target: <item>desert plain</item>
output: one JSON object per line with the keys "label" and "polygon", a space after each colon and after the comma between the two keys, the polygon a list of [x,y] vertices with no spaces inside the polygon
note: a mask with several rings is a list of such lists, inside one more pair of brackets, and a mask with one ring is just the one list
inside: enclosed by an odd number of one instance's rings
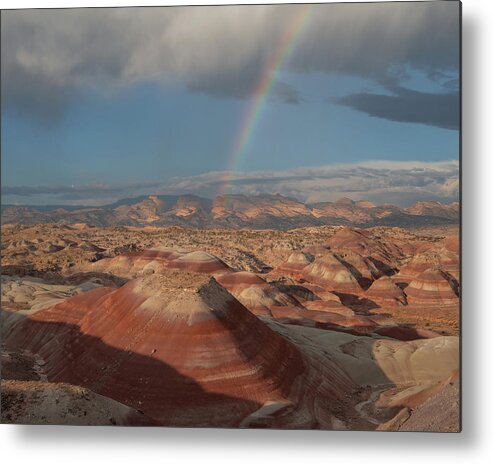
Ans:
{"label": "desert plain", "polygon": [[50,424],[127,425],[308,429],[420,431],[454,432],[459,430],[459,296],[460,290],[459,231],[457,221],[448,220],[413,226],[384,226],[322,225],[282,228],[214,227],[202,228],[173,225],[120,225],[105,227],[75,222],[2,224],[2,423]]}

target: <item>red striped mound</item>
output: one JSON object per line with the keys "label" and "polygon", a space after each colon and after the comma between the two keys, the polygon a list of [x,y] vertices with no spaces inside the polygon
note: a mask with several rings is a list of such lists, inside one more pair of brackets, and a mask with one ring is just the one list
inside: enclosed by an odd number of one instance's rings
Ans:
{"label": "red striped mound", "polygon": [[346,315],[339,313],[324,311],[306,310],[290,307],[274,307],[271,309],[273,317],[277,321],[286,324],[298,325],[306,327],[311,327],[350,333],[357,335],[368,335],[374,331],[378,324],[372,317],[356,315],[354,313]]}
{"label": "red striped mound", "polygon": [[395,284],[395,283],[389,276],[384,276],[373,282],[370,288],[366,292],[366,296],[370,299],[384,306],[386,305],[395,306],[402,306],[407,304],[406,296],[403,290]]}
{"label": "red striped mound", "polygon": [[396,245],[390,241],[382,241],[374,239],[369,231],[362,229],[356,229],[345,227],[337,232],[328,240],[327,245],[331,250],[335,252],[340,250],[345,252],[350,251],[354,252],[366,257],[370,256],[380,261],[386,265],[392,267],[396,260],[404,257],[401,249]]}
{"label": "red striped mound", "polygon": [[162,424],[179,426],[268,427],[334,428],[337,405],[355,386],[343,370],[328,356],[306,355],[252,314],[213,279],[204,275],[172,272],[165,275],[153,275],[132,281],[118,289],[98,289],[66,300],[17,323],[5,339],[9,348],[28,350],[44,359],[48,380],[82,386],[138,410]]}
{"label": "red striped mound", "polygon": [[314,261],[314,256],[309,253],[301,251],[296,251],[290,255],[286,261],[276,268],[274,272],[281,274],[298,276],[303,269]]}
{"label": "red striped mound", "polygon": [[438,257],[435,255],[428,252],[420,253],[414,256],[408,263],[401,267],[398,273],[394,277],[395,280],[399,282],[409,282],[417,276],[426,270],[438,264]]}
{"label": "red striped mound", "polygon": [[452,277],[457,280],[459,276],[459,256],[456,254],[443,248],[439,250],[430,250],[426,252],[417,254],[405,265],[400,269],[399,273],[394,276],[395,280],[399,282],[409,282],[423,272],[431,268],[436,268],[448,273]]}
{"label": "red striped mound", "polygon": [[337,256],[352,272],[358,280],[358,281],[363,288],[368,288],[374,280],[384,275],[384,271],[380,269],[368,258],[366,258],[355,252],[338,252]]}
{"label": "red striped mound", "polygon": [[[327,292],[322,299],[313,301],[304,302],[303,306],[308,310],[319,311],[333,312],[346,315],[351,315],[355,312],[342,304],[339,297],[331,293]],[[330,294],[331,298],[328,298]]]}
{"label": "red striped mound", "polygon": [[440,270],[446,273],[458,282],[460,275],[460,262],[458,254],[454,252],[449,251],[443,248],[440,252]]}
{"label": "red striped mound", "polygon": [[302,252],[311,255],[315,257],[319,257],[325,255],[329,250],[326,246],[322,245],[312,245],[303,249]]}
{"label": "red striped mound", "polygon": [[104,259],[92,264],[91,270],[102,272],[110,272],[117,275],[129,278],[134,278],[143,274],[149,274],[155,272],[161,272],[167,269],[178,269],[191,272],[197,272],[211,274],[229,269],[227,265],[220,259],[208,253],[200,251],[189,252],[183,249],[159,248],[155,248],[140,252],[124,253],[114,258]]}
{"label": "red striped mound", "polygon": [[313,263],[303,269],[302,276],[305,280],[316,284],[328,289],[346,293],[360,293],[362,290],[356,278],[347,267],[342,264],[333,253],[328,253],[323,256],[315,259]]}
{"label": "red striped mound", "polygon": [[227,270],[228,266],[218,258],[208,253],[201,251],[196,251],[187,253],[175,259],[169,261],[167,267],[170,269],[182,269],[191,272],[207,273],[210,274],[221,271]]}
{"label": "red striped mound", "polygon": [[140,273],[152,273],[166,268],[169,262],[181,256],[187,252],[183,250],[177,250],[161,247],[163,248],[154,248],[138,252],[133,252],[123,253],[113,258],[103,259],[93,263],[90,267],[92,271],[111,273],[120,276],[130,278],[134,278]]}
{"label": "red striped mound", "polygon": [[437,269],[429,269],[419,275],[409,283],[405,290],[409,304],[458,304],[458,299],[457,290],[452,282],[447,277],[445,273]]}
{"label": "red striped mound", "polygon": [[215,278],[222,286],[229,290],[236,292],[241,293],[241,291],[254,286],[263,286],[268,283],[263,279],[254,273],[246,271],[241,271],[239,272],[227,272],[221,273],[216,275]]}
{"label": "red striped mound", "polygon": [[319,295],[321,298],[320,300],[308,301],[303,303],[303,306],[307,309],[311,311],[323,311],[327,312],[340,314],[346,316],[352,316],[356,313],[352,309],[342,304],[340,297],[333,293],[329,292],[320,292]]}
{"label": "red striped mound", "polygon": [[243,271],[241,272],[227,272],[215,275],[216,281],[231,293],[245,306],[252,312],[257,315],[268,316],[272,315],[270,310],[272,306],[300,306],[296,299],[285,293],[284,293],[255,274],[250,272]]}

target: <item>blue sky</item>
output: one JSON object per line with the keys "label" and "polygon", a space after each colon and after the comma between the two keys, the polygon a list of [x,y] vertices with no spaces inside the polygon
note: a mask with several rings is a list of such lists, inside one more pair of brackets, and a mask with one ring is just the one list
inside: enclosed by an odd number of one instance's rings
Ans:
{"label": "blue sky", "polygon": [[[197,179],[197,188],[181,192],[213,196],[215,191],[200,187],[200,176],[222,171],[226,167],[256,82],[264,70],[264,58],[256,56],[263,39],[245,31],[243,57],[238,58],[228,42],[228,30],[199,56],[211,54],[210,60],[186,62],[188,42],[201,32],[182,31],[192,8],[180,8],[178,14],[165,17],[177,38],[173,42],[179,53],[163,42],[158,64],[153,56],[143,59],[150,52],[141,36],[142,29],[123,37],[120,28],[107,27],[123,19],[115,17],[115,10],[94,11],[82,18],[67,16],[76,25],[58,30],[56,13],[19,12],[2,16],[2,104],[2,202],[37,204],[48,202],[102,203],[141,192],[179,190],[180,178]],[[381,56],[365,63],[359,46],[347,49],[347,37],[336,31],[324,41],[325,27],[330,21],[358,16],[355,6],[331,12],[335,5],[322,5],[327,20],[318,19],[301,39],[291,60],[281,70],[244,157],[237,168],[244,173],[289,172],[293,170],[320,166],[355,165],[376,160],[436,163],[429,169],[437,171],[443,162],[458,160],[459,149],[457,77],[458,37],[457,3],[449,2],[448,8],[429,14],[444,30],[428,38],[439,50],[420,53],[421,30],[430,31],[420,11],[407,33],[410,43],[396,36],[396,50],[386,49]],[[402,187],[413,192],[412,199],[426,197],[452,202],[458,191],[441,188],[439,175],[433,179],[433,187],[416,195],[416,185]],[[373,29],[365,32],[368,23],[382,21],[381,10],[369,10],[357,22],[360,28],[353,41],[381,40]],[[95,191],[69,200],[61,194],[37,193],[34,187],[92,187]],[[39,29],[37,42],[15,40],[22,28]],[[282,31],[283,19],[268,8],[262,19]],[[128,42],[124,50],[134,57],[131,61],[119,47],[101,53],[99,48],[114,43]],[[267,50],[275,46],[275,30],[263,37]],[[106,186],[130,186],[111,196],[105,193]],[[271,191],[259,181],[246,193]],[[141,18],[160,34],[166,21],[154,25],[150,18]],[[454,182],[455,170],[442,175],[442,184]],[[105,30],[100,43],[91,44],[94,31]],[[329,185],[327,199],[345,193]],[[409,15],[393,8],[396,23]],[[228,9],[226,18],[232,23],[237,16]],[[82,45],[96,51],[77,54]],[[208,40],[206,16],[202,42]],[[290,15],[293,10],[280,6],[282,14]],[[280,185],[278,193],[286,194],[290,188]],[[309,200],[314,192],[297,193]],[[447,20],[439,19],[445,11],[451,17]],[[235,57],[236,63],[229,65],[228,56]],[[391,172],[402,170],[394,164]],[[330,49],[333,61],[326,59]],[[20,187],[30,187],[23,194]],[[238,186],[231,191],[243,191]]]}

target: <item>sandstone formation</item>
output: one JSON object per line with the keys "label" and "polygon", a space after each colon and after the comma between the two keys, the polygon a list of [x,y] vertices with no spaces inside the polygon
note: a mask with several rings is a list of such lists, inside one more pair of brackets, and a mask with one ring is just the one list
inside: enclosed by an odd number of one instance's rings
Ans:
{"label": "sandstone formation", "polygon": [[[308,361],[296,347],[267,327],[212,279],[196,274],[180,273],[155,275],[132,281],[118,290],[101,288],[76,296],[33,315],[15,325],[6,340],[9,349],[22,348],[39,355],[46,363],[45,369],[48,380],[78,385],[142,411],[147,416],[163,424],[205,426],[237,426],[267,423],[271,426],[280,426],[289,416],[289,425],[295,427],[333,426],[334,407],[352,387],[352,381],[337,364],[326,357]],[[283,410],[282,418],[262,410],[267,404],[276,404],[275,410]]]}
{"label": "sandstone formation", "polygon": [[327,246],[334,251],[340,250],[346,252],[350,251],[358,254],[364,257],[370,257],[381,265],[385,269],[390,271],[397,261],[405,256],[399,246],[391,241],[376,240],[367,230],[346,227],[341,229],[328,240]]}
{"label": "sandstone formation", "polygon": [[87,227],[83,224],[101,227],[126,226],[169,226],[176,225],[199,228],[223,227],[230,228],[287,229],[311,226],[332,225],[348,225],[365,227],[380,226],[409,226],[451,224],[459,224],[459,208],[457,203],[445,205],[436,202],[418,203],[412,208],[401,208],[391,205],[382,205],[378,206],[366,201],[353,201],[347,198],[332,202],[305,204],[297,200],[279,195],[262,194],[249,196],[235,194],[219,196],[212,200],[191,195],[154,195],[123,199],[109,205],[94,207],[73,206],[47,207],[6,205],[2,208],[2,223],[23,224],[70,223],[78,228]]}
{"label": "sandstone formation", "polygon": [[82,283],[73,285],[48,283],[38,278],[33,277],[25,278],[20,278],[16,276],[10,276],[2,275],[1,282],[2,309],[12,309],[18,312],[34,312],[57,303],[64,299],[87,291],[96,288],[100,285],[88,278]]}
{"label": "sandstone formation", "polygon": [[441,257],[440,261],[439,268],[449,276],[453,278],[457,283],[457,285],[459,281],[460,267],[459,257],[457,253],[445,249],[441,250]]}
{"label": "sandstone formation", "polygon": [[348,198],[342,198],[334,203],[330,202],[323,202],[312,205],[314,215],[319,218],[327,217],[336,218],[340,220],[347,220],[358,223],[364,223],[372,221],[372,212],[368,210],[374,209],[375,205],[369,202],[355,202]]}
{"label": "sandstone formation", "polygon": [[[303,352],[321,348],[326,352],[330,352],[347,371],[353,380],[363,388],[372,387],[372,395],[364,397],[356,407],[362,417],[370,423],[375,427],[382,430],[406,430],[453,431],[459,429],[458,414],[458,405],[457,372],[459,360],[459,337],[439,337],[423,340],[401,341],[382,338],[360,337],[352,334],[291,325],[280,326],[276,324],[272,328],[295,342]],[[418,416],[405,427],[406,422],[414,413]],[[452,388],[447,387],[451,381],[455,384]],[[444,411],[438,411],[441,404]]]}
{"label": "sandstone formation", "polygon": [[264,280],[253,273],[245,272],[225,272],[215,276],[218,283],[225,288],[232,294],[246,307],[255,314],[260,315],[272,315],[271,310],[272,307],[299,306],[298,302],[288,294],[280,291],[274,286],[269,284]]}
{"label": "sandstone formation", "polygon": [[302,275],[303,279],[333,290],[337,290],[346,293],[358,293],[362,290],[356,278],[347,267],[342,264],[333,253],[328,253],[317,259],[303,270]]}
{"label": "sandstone formation", "polygon": [[458,300],[457,289],[444,273],[438,269],[430,269],[420,274],[408,284],[405,290],[409,304],[457,304]]}
{"label": "sandstone formation", "polygon": [[324,245],[319,244],[317,245],[311,245],[303,249],[302,252],[306,254],[311,255],[315,257],[319,257],[324,255],[330,250]]}
{"label": "sandstone formation", "polygon": [[352,315],[354,312],[342,304],[340,297],[333,293],[329,292],[324,292],[319,294],[324,298],[312,301],[307,301],[303,303],[304,307],[310,310],[323,311],[334,312],[343,314],[348,315]]}
{"label": "sandstone formation", "polygon": [[357,279],[360,285],[364,288],[368,288],[374,280],[384,275],[383,266],[377,267],[373,261],[369,258],[364,257],[357,253],[349,251],[347,252],[341,251],[337,253],[337,257],[350,269]]}
{"label": "sandstone formation", "polygon": [[418,384],[428,386],[434,385],[449,378],[452,373],[458,368],[459,358],[459,337],[440,337],[408,341],[402,341],[382,338],[360,337],[350,334],[296,326],[285,326],[271,325],[272,328],[280,333],[289,334],[290,338],[298,344],[302,351],[318,347],[330,353],[345,369],[355,382],[361,385],[371,384],[384,386],[390,384],[400,387],[410,387]]}
{"label": "sandstone formation", "polygon": [[395,277],[396,280],[400,282],[408,282],[424,271],[433,268],[438,269],[449,274],[452,277],[457,280],[459,277],[459,258],[457,254],[444,248],[440,248],[437,250],[429,250],[425,252],[416,254],[407,264],[401,267],[399,272]]}
{"label": "sandstone formation", "polygon": [[127,277],[134,277],[139,274],[144,274],[157,272],[167,269],[179,269],[192,272],[196,272],[210,274],[221,271],[227,270],[228,266],[218,258],[208,253],[200,251],[189,252],[181,249],[176,250],[162,247],[146,250],[142,252],[124,253],[114,258],[105,259],[93,264],[90,269],[96,271],[109,272]]}
{"label": "sandstone formation", "polygon": [[385,305],[402,306],[407,304],[406,295],[402,289],[396,285],[392,279],[386,275],[373,282],[369,289],[366,292],[366,296],[372,300]]}
{"label": "sandstone formation", "polygon": [[292,275],[300,275],[300,272],[314,260],[314,256],[307,252],[298,251],[291,254],[286,261],[279,266],[276,270],[279,274]]}
{"label": "sandstone formation", "polygon": [[406,212],[415,215],[435,217],[440,217],[454,219],[458,218],[459,210],[459,203],[455,202],[447,205],[436,201],[419,201],[412,206],[406,209]]}
{"label": "sandstone formation", "polygon": [[[338,225],[297,228],[287,231],[265,229],[272,222],[295,225],[299,214],[309,221],[314,207],[265,196],[256,203],[240,196],[227,197],[214,220],[262,227],[266,230],[159,227],[162,220],[209,221],[211,205],[197,198],[160,196],[116,205],[108,211],[85,208],[82,215],[92,221],[126,212],[133,225],[103,229],[86,224],[2,225],[2,373],[2,414],[5,410],[10,422],[54,423],[202,425],[252,427],[418,430],[458,430],[458,393],[457,380],[459,317],[459,246],[456,226],[443,225],[412,230],[394,227],[351,228]],[[375,221],[408,213],[347,199],[325,207],[361,213],[364,208]],[[285,223],[289,207],[298,210]],[[151,218],[143,228],[134,226]],[[56,214],[70,214],[60,208]]]}
{"label": "sandstone formation", "polygon": [[2,423],[26,424],[31,425],[106,425],[157,426],[158,422],[147,417],[141,412],[111,399],[97,394],[85,388],[63,383],[52,383],[44,381],[15,381],[2,379]]}

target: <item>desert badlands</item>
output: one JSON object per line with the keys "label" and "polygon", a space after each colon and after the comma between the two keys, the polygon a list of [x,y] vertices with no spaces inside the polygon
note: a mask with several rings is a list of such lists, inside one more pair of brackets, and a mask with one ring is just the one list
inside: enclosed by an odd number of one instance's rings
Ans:
{"label": "desert badlands", "polygon": [[[2,225],[2,423],[158,425],[173,426],[356,430],[459,431],[459,306],[460,278],[458,226],[451,211],[434,205],[435,210],[392,211],[395,217],[426,215],[419,227],[374,225],[370,216],[366,226],[318,224],[312,208],[299,227],[292,227],[293,216],[284,218],[282,231],[263,227],[218,227],[209,221],[208,228],[165,225],[149,219],[146,224],[104,226],[66,220],[42,224],[32,220]],[[371,205],[346,203],[329,206],[332,214],[350,211],[360,218]],[[114,219],[114,211],[97,211],[99,222],[103,214]]]}

